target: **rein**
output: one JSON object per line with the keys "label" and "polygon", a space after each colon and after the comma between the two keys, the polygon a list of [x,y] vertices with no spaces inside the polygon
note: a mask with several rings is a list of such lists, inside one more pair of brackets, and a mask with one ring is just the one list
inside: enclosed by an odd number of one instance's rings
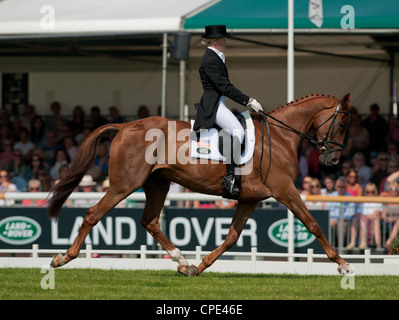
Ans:
{"label": "rein", "polygon": [[[262,114],[261,121],[261,129],[262,145],[261,156],[258,170],[261,174],[261,179],[263,183],[261,164],[263,159],[264,147],[263,143],[264,141],[264,126],[263,124],[265,121],[266,125],[268,134],[269,146],[269,163],[265,181],[266,182],[268,175],[270,171],[271,161],[271,144],[270,129],[269,125],[268,118],[269,117],[275,121],[283,125],[290,130],[298,134],[315,146],[320,150],[325,153],[329,153],[343,150],[344,145],[333,140],[327,140],[331,130],[331,137],[333,137],[333,128],[337,117],[339,113],[343,113],[349,115],[349,112],[340,110],[341,104],[340,100],[339,103],[334,113],[314,130],[316,131],[321,127],[327,123],[328,121],[332,120],[326,132],[321,140],[316,140],[309,136],[299,131],[276,118],[267,113],[263,111],[258,111]],[[327,151],[326,144],[334,144],[340,148]]]}
{"label": "rein", "polygon": [[[261,150],[261,154],[258,171],[260,172],[261,176],[261,180],[263,184],[265,184],[270,171],[271,161],[271,142],[270,129],[268,119],[263,111],[261,111],[262,115],[261,120],[261,140],[262,138],[261,145],[262,145]],[[264,128],[263,122],[266,122],[267,131],[268,135],[269,149],[269,161],[268,168],[264,182],[263,180],[263,176],[261,166],[263,158],[264,148]]]}

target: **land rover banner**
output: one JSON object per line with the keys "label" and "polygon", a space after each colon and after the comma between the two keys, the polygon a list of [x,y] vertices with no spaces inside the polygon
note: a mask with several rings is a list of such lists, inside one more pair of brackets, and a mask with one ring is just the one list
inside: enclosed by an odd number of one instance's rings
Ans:
{"label": "land rover banner", "polygon": [[[205,251],[212,251],[223,242],[228,233],[231,221],[235,211],[231,209],[219,210],[221,209],[174,209],[167,211],[167,224],[168,235],[171,241],[182,250],[195,250],[195,246],[201,245]],[[271,209],[256,209],[248,221],[239,239],[234,247],[229,251],[250,251],[252,247],[257,247],[259,252],[287,252],[288,244],[288,227],[287,210],[284,208],[273,208]],[[316,239],[299,220],[294,219],[295,248],[295,252],[300,253],[305,253],[308,248],[313,248],[315,253],[325,253]],[[328,211],[316,210],[311,212],[318,222],[327,238],[329,230],[328,225],[329,216]]]}
{"label": "land rover banner", "polygon": [[[47,216],[46,208],[0,208],[0,248],[31,248],[33,244],[38,244],[40,248],[44,249],[59,248],[69,248],[78,233],[87,209],[83,208],[63,208],[59,217],[58,221],[50,220]],[[107,215],[95,226],[86,239],[86,244],[92,244],[95,249],[139,249],[140,245],[146,244],[151,248],[155,242],[140,225],[140,221],[142,210],[136,209],[114,209]]]}
{"label": "land rover banner", "polygon": [[[0,208],[0,248],[31,248],[33,244],[38,244],[41,249],[68,249],[73,242],[83,221],[87,209],[77,208],[63,208],[58,221],[48,219],[45,208]],[[185,209],[167,208],[162,228],[174,244],[182,250],[194,250],[197,245],[203,246],[203,250],[210,251],[221,245],[228,233],[234,210],[206,209]],[[150,248],[157,248],[156,243],[140,224],[142,209],[125,209],[119,208],[111,211],[95,226],[86,239],[86,243],[92,244],[94,249],[139,249],[141,245],[146,245]],[[272,209],[257,209],[248,221],[238,241],[231,251],[250,251],[252,247],[257,247],[259,252],[287,252],[288,242],[288,222],[286,209],[274,208]],[[316,253],[323,253],[321,247],[315,238],[300,221],[294,219],[295,252],[306,252],[307,248],[313,248]],[[312,211],[312,213],[322,227],[324,233],[328,238],[328,211]]]}

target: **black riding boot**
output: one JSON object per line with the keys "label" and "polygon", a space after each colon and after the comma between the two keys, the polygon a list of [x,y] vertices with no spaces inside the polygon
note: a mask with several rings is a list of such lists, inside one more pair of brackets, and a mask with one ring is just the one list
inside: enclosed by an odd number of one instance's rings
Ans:
{"label": "black riding boot", "polygon": [[234,175],[235,168],[235,164],[233,163],[229,163],[226,165],[227,171],[227,173],[224,178],[222,183],[222,187],[226,189],[228,193],[234,196],[238,195],[240,192],[240,188],[237,179],[239,176]]}
{"label": "black riding boot", "polygon": [[240,193],[241,179],[240,165],[236,163],[238,163],[239,158],[241,154],[241,144],[237,137],[233,137],[231,147],[230,153],[231,151],[231,157],[227,163],[226,167],[227,169],[227,173],[222,183],[222,187],[226,189],[231,196],[236,196]]}

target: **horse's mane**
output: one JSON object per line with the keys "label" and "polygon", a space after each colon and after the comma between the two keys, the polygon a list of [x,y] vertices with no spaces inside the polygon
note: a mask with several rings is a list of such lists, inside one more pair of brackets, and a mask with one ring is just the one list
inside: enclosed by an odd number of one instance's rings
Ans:
{"label": "horse's mane", "polygon": [[[317,93],[313,94],[308,95],[287,103],[271,110],[266,113],[273,113],[281,110],[286,107],[293,106],[300,104],[301,104],[306,101],[316,98],[336,98],[335,96],[322,94]],[[253,120],[260,121],[262,117],[262,114],[258,113],[251,113],[251,116]]]}

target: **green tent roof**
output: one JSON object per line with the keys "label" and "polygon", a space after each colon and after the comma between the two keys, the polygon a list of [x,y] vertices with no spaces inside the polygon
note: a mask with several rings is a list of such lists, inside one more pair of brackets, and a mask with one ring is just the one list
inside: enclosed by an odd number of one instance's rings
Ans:
{"label": "green tent roof", "polygon": [[[188,31],[195,29],[203,29],[205,25],[216,24],[226,24],[229,29],[241,29],[245,30],[258,29],[286,29],[288,25],[288,0],[221,0],[208,8],[186,19],[184,25],[184,29]],[[353,6],[355,13],[355,29],[390,29],[399,28],[399,0],[323,0],[323,24],[321,29],[341,29],[341,20],[347,13],[341,13],[341,8],[346,5]],[[296,29],[319,29],[308,19],[309,0],[294,0],[294,25]]]}

